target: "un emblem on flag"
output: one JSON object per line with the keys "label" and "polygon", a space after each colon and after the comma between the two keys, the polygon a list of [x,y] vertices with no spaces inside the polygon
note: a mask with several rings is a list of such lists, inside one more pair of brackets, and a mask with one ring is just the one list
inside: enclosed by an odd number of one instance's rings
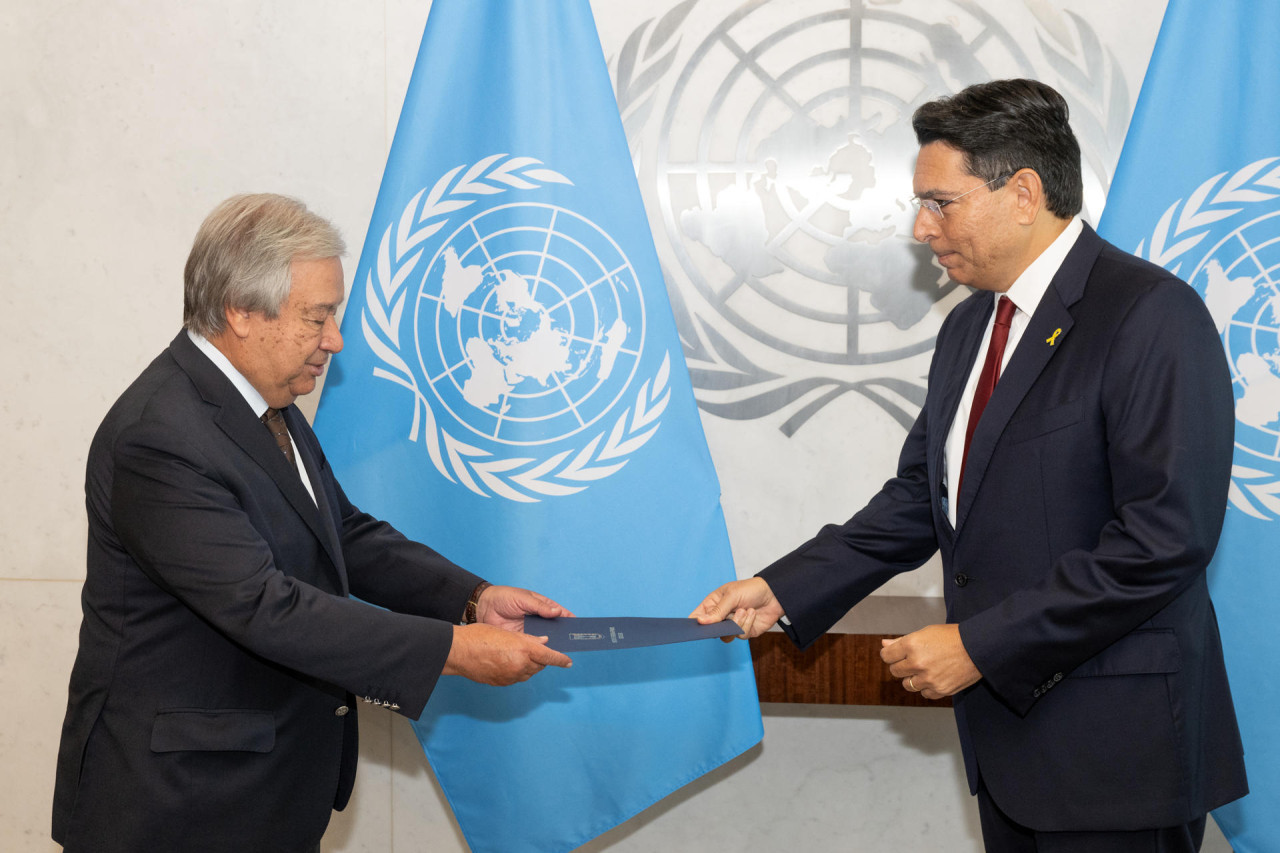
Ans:
{"label": "un emblem on flag", "polygon": [[598,423],[622,399],[636,371],[644,338],[644,307],[634,269],[618,245],[595,224],[561,206],[519,203],[491,208],[465,221],[449,236],[428,265],[419,290],[415,328],[419,364],[439,405],[476,437],[508,445],[542,445],[568,438]]}
{"label": "un emblem on flag", "polygon": [[[669,353],[653,376],[640,374],[646,338],[646,318],[641,283],[626,253],[604,228],[562,205],[535,201],[506,201],[503,193],[572,182],[533,158],[492,155],[471,166],[458,166],[415,195],[383,234],[376,262],[366,276],[361,320],[364,339],[381,363],[373,373],[410,390],[415,398],[409,440],[423,440],[433,465],[443,476],[477,494],[527,502],[576,493],[617,471],[657,430],[669,399]],[[487,208],[476,205],[481,199],[498,201]]]}
{"label": "un emblem on flag", "polygon": [[1204,299],[1221,336],[1232,374],[1236,406],[1236,447],[1230,495],[1231,504],[1255,518],[1280,520],[1280,158],[1270,158],[1249,165],[1232,174],[1223,173],[1205,182],[1185,201],[1179,200],[1164,213],[1147,246],[1140,246],[1138,253],[1184,276]]}

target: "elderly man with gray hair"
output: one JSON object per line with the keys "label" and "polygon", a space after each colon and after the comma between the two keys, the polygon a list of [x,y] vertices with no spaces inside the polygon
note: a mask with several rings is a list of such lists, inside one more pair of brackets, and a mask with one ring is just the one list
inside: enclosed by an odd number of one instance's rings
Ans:
{"label": "elderly man with gray hair", "polygon": [[343,342],[334,317],[344,297],[341,238],[333,226],[293,199],[269,194],[229,198],[209,215],[198,232],[185,271],[184,329],[111,406],[90,447],[86,481],[89,539],[79,651],[73,670],[57,768],[52,837],[68,850],[98,853],[149,851],[317,851],[332,810],[344,808],[352,790],[357,754],[356,699],[417,718],[441,675],[455,674],[496,686],[525,680],[548,665],[569,666],[569,659],[521,631],[524,615],[567,616],[569,611],[534,591],[491,585],[350,504],[294,400],[309,392]]}

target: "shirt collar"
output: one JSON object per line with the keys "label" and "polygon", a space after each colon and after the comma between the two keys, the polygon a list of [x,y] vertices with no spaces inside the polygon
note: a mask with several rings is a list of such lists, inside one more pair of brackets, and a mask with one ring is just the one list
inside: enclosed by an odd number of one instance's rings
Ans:
{"label": "shirt collar", "polygon": [[[1029,316],[1033,313],[1058,270],[1083,230],[1083,222],[1078,216],[1073,218],[1058,236],[1023,272],[1004,295],[1007,295],[1018,309]],[[993,294],[997,297],[1003,294]]]}
{"label": "shirt collar", "polygon": [[188,329],[187,334],[190,339],[237,388],[256,416],[261,418],[268,408],[268,404],[262,396],[217,347],[203,336]]}

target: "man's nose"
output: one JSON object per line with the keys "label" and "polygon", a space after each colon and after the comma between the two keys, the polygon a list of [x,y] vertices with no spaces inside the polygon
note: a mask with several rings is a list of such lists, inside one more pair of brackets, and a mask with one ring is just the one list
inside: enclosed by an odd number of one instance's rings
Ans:
{"label": "man's nose", "polygon": [[335,316],[330,316],[326,321],[321,342],[321,349],[327,352],[333,353],[337,353],[341,351],[343,347],[343,339]]}
{"label": "man's nose", "polygon": [[913,236],[918,242],[926,243],[931,239],[938,236],[940,223],[939,217],[921,205],[916,212],[913,228]]}

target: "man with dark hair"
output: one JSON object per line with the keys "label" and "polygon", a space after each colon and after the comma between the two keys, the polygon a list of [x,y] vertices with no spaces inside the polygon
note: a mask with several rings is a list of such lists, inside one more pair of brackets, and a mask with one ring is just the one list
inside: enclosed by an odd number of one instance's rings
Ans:
{"label": "man with dark hair", "polygon": [[527,590],[491,585],[352,506],[333,476],[314,434],[292,402],[314,389],[329,357],[343,347],[334,315],[344,298],[341,239],[334,227],[291,198],[264,194],[233,197],[214,210],[200,227],[185,270],[184,329],[112,406],[89,451],[86,485],[89,539],[79,652],[72,673],[57,769],[52,836],[70,853],[228,853],[314,853],[333,809],[343,809],[352,791],[357,753],[355,699],[417,719],[442,673],[500,686],[527,679],[547,665],[569,666],[569,658],[521,632],[524,614],[571,615],[555,602]]}
{"label": "man with dark hair", "polygon": [[951,279],[977,291],[952,311],[938,333],[926,400],[901,452],[897,474],[849,521],[831,526],[754,577],[716,589],[693,613],[705,623],[731,616],[750,638],[779,622],[794,642],[805,648],[876,587],[941,551],[948,621],[884,643],[882,657],[906,689],[932,699],[952,697],[970,788],[977,795],[986,848],[991,851],[1188,851],[1200,848],[1207,812],[1247,793],[1241,746],[1205,576],[1224,518],[1233,442],[1233,397],[1222,347],[1209,313],[1192,289],[1165,271],[1108,245],[1077,217],[1082,203],[1079,150],[1060,94],[1035,80],[1007,80],[978,85],[920,107],[912,121],[921,147],[914,176],[916,239],[928,244]]}

